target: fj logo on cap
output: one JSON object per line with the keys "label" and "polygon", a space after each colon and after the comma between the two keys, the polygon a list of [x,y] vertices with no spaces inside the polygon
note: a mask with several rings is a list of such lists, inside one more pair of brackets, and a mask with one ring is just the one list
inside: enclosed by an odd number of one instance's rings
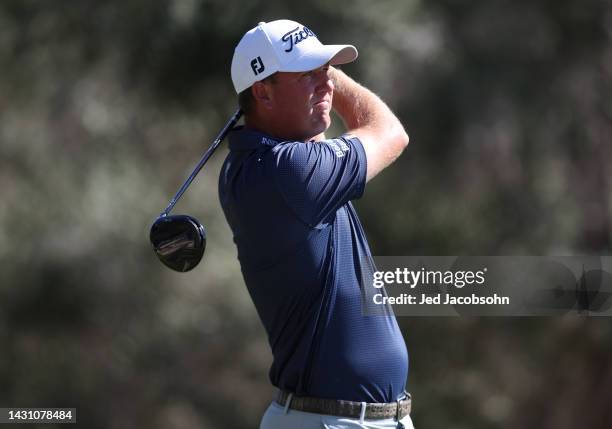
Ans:
{"label": "fj logo on cap", "polygon": [[286,43],[289,42],[289,48],[284,50],[286,52],[291,52],[294,46],[306,39],[312,36],[316,38],[316,35],[309,29],[304,25],[299,32],[299,27],[297,27],[283,35],[281,40]]}
{"label": "fj logo on cap", "polygon": [[258,56],[258,57],[253,59],[250,64],[253,71],[256,76],[261,73],[265,70],[265,67],[261,59],[262,58]]}

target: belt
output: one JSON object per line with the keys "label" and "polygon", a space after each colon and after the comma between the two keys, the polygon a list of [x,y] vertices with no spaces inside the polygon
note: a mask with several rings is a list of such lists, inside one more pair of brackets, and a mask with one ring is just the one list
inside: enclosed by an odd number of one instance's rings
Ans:
{"label": "belt", "polygon": [[[309,397],[291,396],[289,408],[298,411],[353,418],[360,418],[362,411],[362,403],[352,401],[328,399]],[[411,409],[411,395],[407,393],[406,398],[390,403],[366,403],[364,419],[384,419],[396,417],[398,421],[410,413]],[[279,390],[276,400],[281,406],[285,406],[291,392]]]}

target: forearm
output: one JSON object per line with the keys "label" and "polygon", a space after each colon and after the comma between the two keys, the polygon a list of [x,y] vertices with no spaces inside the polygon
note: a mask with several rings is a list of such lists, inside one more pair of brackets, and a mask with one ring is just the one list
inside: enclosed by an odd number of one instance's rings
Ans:
{"label": "forearm", "polygon": [[338,69],[330,68],[332,81],[334,85],[333,107],[344,122],[348,133],[359,138],[364,148],[367,158],[367,180],[371,179],[388,166],[397,158],[408,144],[408,137],[400,121],[383,101],[371,91],[359,84]]}
{"label": "forearm", "polygon": [[382,131],[391,127],[397,127],[403,131],[403,126],[386,104],[375,94],[352,79],[339,69],[332,68],[331,76],[334,84],[333,107],[336,112],[340,116],[348,130],[360,128],[368,128]]}

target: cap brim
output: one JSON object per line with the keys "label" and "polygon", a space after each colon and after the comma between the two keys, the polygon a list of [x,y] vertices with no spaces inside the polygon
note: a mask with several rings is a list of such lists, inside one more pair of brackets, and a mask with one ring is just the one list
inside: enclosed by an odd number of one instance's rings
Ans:
{"label": "cap brim", "polygon": [[329,62],[332,65],[339,65],[349,63],[355,60],[358,56],[357,49],[351,45],[321,45],[316,49],[305,53],[290,63],[283,66],[279,71],[286,72],[303,72],[313,70],[320,67]]}

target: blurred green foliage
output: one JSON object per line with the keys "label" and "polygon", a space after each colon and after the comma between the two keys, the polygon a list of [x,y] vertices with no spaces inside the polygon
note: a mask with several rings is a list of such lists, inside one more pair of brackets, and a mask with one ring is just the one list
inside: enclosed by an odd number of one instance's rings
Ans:
{"label": "blurred green foliage", "polygon": [[[161,267],[148,246],[148,228],[236,105],[229,74],[232,51],[242,34],[257,23],[285,17],[308,24],[326,43],[353,43],[360,49],[360,59],[344,70],[381,95],[403,120],[412,143],[395,165],[368,185],[364,198],[357,203],[374,255],[608,254],[611,248],[612,122],[612,3],[603,0],[518,2],[497,0],[471,2],[455,0],[314,1],[310,2],[189,0],[78,1],[6,0],[0,2],[0,394],[0,406],[77,407],[78,422],[89,428],[255,428],[273,392],[266,377],[271,358],[264,333],[244,287],[230,233],[217,201],[217,174],[225,149],[215,155],[176,209],[198,216],[208,228],[209,249],[198,270],[180,275]],[[414,393],[414,418],[417,428],[604,428],[612,419],[608,403],[612,386],[611,322],[600,319],[399,319],[411,354],[410,390]]]}

